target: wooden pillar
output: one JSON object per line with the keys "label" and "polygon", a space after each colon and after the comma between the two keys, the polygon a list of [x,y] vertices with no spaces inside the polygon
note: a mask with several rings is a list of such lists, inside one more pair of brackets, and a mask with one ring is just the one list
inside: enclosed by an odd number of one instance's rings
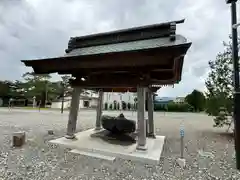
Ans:
{"label": "wooden pillar", "polygon": [[97,107],[96,124],[95,130],[100,130],[101,128],[101,120],[103,105],[103,91],[101,90],[99,90],[99,95]]}
{"label": "wooden pillar", "polygon": [[152,88],[148,88],[148,94],[147,92],[148,96],[148,122],[149,132],[148,136],[151,137],[155,138],[153,137],[155,137],[154,126],[154,121],[153,117],[154,109],[153,94],[152,90],[150,89]]}
{"label": "wooden pillar", "polygon": [[65,137],[68,139],[74,139],[75,137],[74,132],[75,134],[76,129],[77,119],[79,109],[80,95],[81,89],[77,87],[73,88],[71,103],[70,111],[69,114],[69,118],[67,128],[67,133]]}
{"label": "wooden pillar", "polygon": [[145,88],[143,87],[139,87],[137,88],[138,108],[138,112],[137,110],[138,116],[137,114],[138,120],[138,124],[137,122],[138,128],[138,132],[137,149],[140,150],[147,150],[146,143],[146,125],[144,116],[145,108]]}

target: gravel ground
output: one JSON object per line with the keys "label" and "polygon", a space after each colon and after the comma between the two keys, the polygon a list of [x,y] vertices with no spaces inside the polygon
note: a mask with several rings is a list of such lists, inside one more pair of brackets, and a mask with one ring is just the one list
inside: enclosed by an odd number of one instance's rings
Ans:
{"label": "gravel ground", "polygon": [[[210,180],[219,179],[228,180],[240,179],[240,175],[235,168],[235,162],[233,140],[232,135],[225,133],[225,129],[214,129],[212,126],[212,118],[203,114],[183,113],[154,113],[156,133],[167,137],[160,164],[156,166],[135,162],[118,159],[113,163],[106,161],[73,154],[69,153],[69,149],[65,149],[48,143],[49,139],[54,139],[65,134],[68,115],[68,111],[61,114],[56,111],[43,111],[39,112],[32,110],[16,110],[0,109],[0,179],[15,180],[25,180],[32,179],[37,180],[64,179],[68,180],[93,179],[108,179],[121,180],[134,179],[139,180],[143,179],[158,180],[164,179],[177,180],[182,179],[186,180],[203,179]],[[186,134],[185,141],[185,156],[187,164],[183,171],[176,163],[176,160],[179,156],[179,149],[180,145],[179,136],[179,125],[184,124]],[[95,123],[96,114],[94,111],[86,110],[80,112],[79,117],[77,131],[93,127]],[[12,133],[18,131],[25,131],[27,134],[27,143],[21,148],[15,148],[11,147],[11,143]],[[136,114],[131,112],[125,112],[126,116],[133,119],[136,118]],[[212,153],[207,157],[203,156],[198,153],[199,150]],[[54,135],[48,135],[46,130],[54,130]],[[116,115],[120,112],[108,112],[108,114]]]}

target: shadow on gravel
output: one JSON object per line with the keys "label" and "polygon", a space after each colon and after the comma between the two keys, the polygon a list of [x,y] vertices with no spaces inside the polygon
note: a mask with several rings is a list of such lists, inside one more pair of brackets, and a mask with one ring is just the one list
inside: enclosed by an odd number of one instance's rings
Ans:
{"label": "shadow on gravel", "polygon": [[219,131],[221,130],[217,131],[219,130],[215,131],[203,131],[202,134],[203,136],[208,137],[215,138],[219,139],[219,138],[223,140],[227,140],[230,141],[234,140],[234,133],[232,132],[227,132],[223,130]]}
{"label": "shadow on gravel", "polygon": [[234,133],[232,132],[221,132],[217,134],[221,135],[219,136],[225,137],[231,139],[235,138],[234,137]]}

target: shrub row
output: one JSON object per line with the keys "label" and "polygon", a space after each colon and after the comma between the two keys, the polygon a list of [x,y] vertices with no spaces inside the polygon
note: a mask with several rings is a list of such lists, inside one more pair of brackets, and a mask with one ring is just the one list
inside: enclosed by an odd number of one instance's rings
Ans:
{"label": "shrub row", "polygon": [[[154,111],[160,111],[177,112],[192,112],[194,108],[190,105],[186,103],[169,103],[167,104],[154,104]],[[104,109],[107,110],[119,110],[120,108],[120,104],[118,103],[114,103],[110,104],[106,103],[104,105]],[[137,103],[136,105],[128,103],[122,102],[122,106],[123,110],[128,110],[137,109]],[[146,108],[147,111],[147,102],[145,106]]]}
{"label": "shrub row", "polygon": [[169,103],[164,105],[162,104],[154,104],[154,110],[157,111],[161,111],[176,112],[191,112],[193,111],[193,107],[190,105],[186,103]]}
{"label": "shrub row", "polygon": [[[106,103],[104,105],[104,109],[107,110],[119,110],[120,108],[120,103],[115,102],[113,103],[108,103],[110,104]],[[121,106],[122,104],[122,109],[125,110],[131,110],[135,108],[135,105],[130,103],[125,103],[127,102],[122,101]]]}

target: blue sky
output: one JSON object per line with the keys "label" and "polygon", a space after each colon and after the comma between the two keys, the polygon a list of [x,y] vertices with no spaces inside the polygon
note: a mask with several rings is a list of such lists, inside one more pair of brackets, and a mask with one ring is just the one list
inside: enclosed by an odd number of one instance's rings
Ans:
{"label": "blue sky", "polygon": [[[185,23],[178,25],[177,32],[187,37],[193,44],[185,59],[181,83],[172,87],[163,88],[157,92],[161,96],[183,96],[195,89],[204,90],[204,81],[208,72],[208,61],[215,59],[216,54],[223,50],[222,41],[228,41],[228,36],[230,32],[230,7],[225,4],[225,0],[203,0],[199,1],[187,0],[170,0],[166,1],[158,0],[132,0],[130,1],[116,0],[35,0],[0,0],[0,9],[0,77],[1,80],[10,79],[8,80],[20,79],[22,74],[32,69],[27,69],[19,60],[24,59],[39,58],[63,55],[68,41],[71,36],[79,36],[94,33],[108,31],[136,26],[158,23],[171,20],[186,19]],[[240,16],[240,7],[238,4],[238,16]],[[58,77],[54,75],[55,80]]]}

